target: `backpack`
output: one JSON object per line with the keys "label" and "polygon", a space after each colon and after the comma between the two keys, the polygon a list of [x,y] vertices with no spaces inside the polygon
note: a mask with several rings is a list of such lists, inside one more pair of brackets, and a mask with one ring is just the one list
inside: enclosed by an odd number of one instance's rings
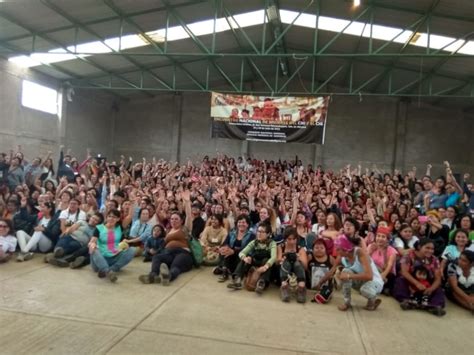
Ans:
{"label": "backpack", "polygon": [[189,233],[187,233],[188,237],[188,246],[190,250],[193,260],[194,265],[197,269],[203,262],[203,249],[201,244],[199,240],[195,238]]}

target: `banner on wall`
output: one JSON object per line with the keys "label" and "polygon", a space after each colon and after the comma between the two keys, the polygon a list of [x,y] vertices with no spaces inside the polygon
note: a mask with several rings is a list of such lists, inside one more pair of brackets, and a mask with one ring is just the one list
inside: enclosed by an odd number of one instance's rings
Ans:
{"label": "banner on wall", "polygon": [[328,111],[329,97],[274,97],[213,93],[211,99],[212,137],[245,140],[275,142],[291,142],[323,144]]}

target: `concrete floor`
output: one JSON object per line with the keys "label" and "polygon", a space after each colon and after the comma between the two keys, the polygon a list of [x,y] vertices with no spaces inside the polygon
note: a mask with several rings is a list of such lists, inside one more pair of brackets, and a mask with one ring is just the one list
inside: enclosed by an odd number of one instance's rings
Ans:
{"label": "concrete floor", "polygon": [[[270,289],[261,297],[244,290],[239,292],[229,290],[223,285],[217,283],[209,268],[202,268],[185,274],[169,287],[140,284],[136,276],[147,271],[150,266],[137,259],[121,273],[116,284],[97,278],[88,267],[81,270],[59,269],[46,264],[38,256],[31,261],[23,263],[10,262],[0,266],[0,354],[34,353],[111,353],[116,354],[135,353],[212,354],[299,354],[306,353],[329,354],[470,354],[474,347],[474,316],[450,303],[447,308],[447,316],[440,318],[418,311],[402,312],[395,300],[384,297],[382,305],[376,312],[368,312],[358,307],[344,314],[335,308],[341,298],[339,292],[329,305],[281,303],[276,288]],[[359,295],[353,301],[360,307],[366,303]]]}

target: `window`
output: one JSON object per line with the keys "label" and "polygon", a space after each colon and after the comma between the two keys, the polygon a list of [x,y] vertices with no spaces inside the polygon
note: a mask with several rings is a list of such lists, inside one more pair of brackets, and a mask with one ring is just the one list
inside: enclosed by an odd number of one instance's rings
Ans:
{"label": "window", "polygon": [[58,114],[58,92],[55,90],[45,86],[34,83],[30,81],[24,80],[22,88],[22,105],[26,107],[45,112],[56,115]]}

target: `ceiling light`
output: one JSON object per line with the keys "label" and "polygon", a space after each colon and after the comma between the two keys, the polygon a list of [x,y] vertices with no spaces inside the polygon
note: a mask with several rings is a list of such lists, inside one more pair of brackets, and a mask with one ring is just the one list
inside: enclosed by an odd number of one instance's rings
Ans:
{"label": "ceiling light", "polygon": [[353,5],[355,6],[353,7],[357,7],[360,6],[361,2],[361,0],[354,0]]}

